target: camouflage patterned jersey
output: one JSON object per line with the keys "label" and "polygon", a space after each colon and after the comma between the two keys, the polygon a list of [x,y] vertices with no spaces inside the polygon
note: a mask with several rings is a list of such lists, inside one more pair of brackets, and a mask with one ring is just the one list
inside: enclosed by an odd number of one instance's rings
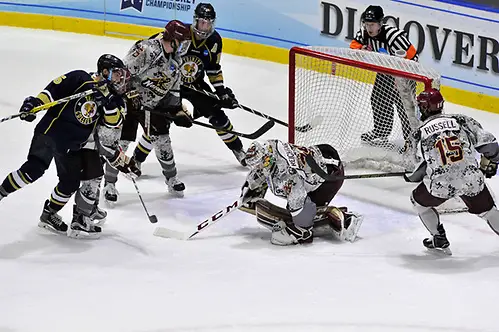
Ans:
{"label": "camouflage patterned jersey", "polygon": [[310,153],[322,169],[327,172],[326,164],[334,164],[338,166],[340,162],[339,160],[325,159],[318,148],[315,145],[308,148],[282,142],[278,140],[268,140],[263,145],[266,151],[264,167],[260,169],[253,170],[248,174],[247,179],[250,189],[256,189],[266,182],[269,188],[274,195],[281,197],[286,198],[288,202],[288,208],[292,211],[300,210],[303,206],[308,193],[317,189],[324,181],[321,177],[313,172],[305,161],[305,156]]}
{"label": "camouflage patterned jersey", "polygon": [[156,39],[138,41],[125,57],[124,62],[131,74],[131,89],[135,89],[139,92],[142,106],[152,109],[169,93],[174,97],[173,104],[180,104],[180,80],[181,76],[179,68],[182,62],[181,58],[177,55],[169,54],[165,53],[160,40]]}
{"label": "camouflage patterned jersey", "polygon": [[407,177],[415,182],[422,180],[430,193],[434,196],[442,198],[449,198],[462,195],[473,196],[477,195],[484,187],[484,177],[479,168],[477,157],[477,151],[494,162],[499,161],[499,149],[494,136],[483,129],[479,123],[471,117],[455,114],[440,114],[427,118],[414,135],[417,143],[416,156],[416,170]]}

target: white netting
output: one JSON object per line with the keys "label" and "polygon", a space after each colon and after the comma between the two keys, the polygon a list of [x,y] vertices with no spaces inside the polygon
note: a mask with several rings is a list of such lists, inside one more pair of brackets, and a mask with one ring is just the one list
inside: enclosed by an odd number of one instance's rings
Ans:
{"label": "white netting", "polygon": [[[415,96],[429,86],[440,88],[440,77],[439,73],[414,61],[379,53],[343,48],[321,47],[307,47],[295,48],[294,63],[290,68],[290,83],[294,89],[294,95],[290,96],[290,125],[293,117],[295,126],[290,126],[290,138],[298,145],[330,144],[337,149],[348,170],[354,169],[358,172],[365,172],[369,170],[396,171],[412,170],[414,166],[414,151],[410,133],[420,124],[416,114]],[[440,212],[464,211],[464,204],[458,200],[450,200],[439,208]],[[386,74],[387,70],[396,76]]]}
{"label": "white netting", "polygon": [[[417,81],[409,80],[410,74],[416,74],[427,78],[435,88],[439,86],[440,76],[435,70],[427,68],[416,62],[383,54],[344,48],[320,47],[307,47],[304,54],[295,54],[294,79],[294,102],[290,111],[294,114],[296,127],[312,123],[316,125],[310,130],[303,132],[295,130],[293,134],[295,144],[306,145],[329,143],[337,149],[348,168],[370,168],[386,170],[392,170],[410,167],[411,158],[407,158],[406,145],[412,129],[418,125],[415,113],[415,92],[424,90],[424,83]],[[398,71],[397,77],[378,73],[377,67]],[[321,58],[306,50],[318,52],[325,56]]]}

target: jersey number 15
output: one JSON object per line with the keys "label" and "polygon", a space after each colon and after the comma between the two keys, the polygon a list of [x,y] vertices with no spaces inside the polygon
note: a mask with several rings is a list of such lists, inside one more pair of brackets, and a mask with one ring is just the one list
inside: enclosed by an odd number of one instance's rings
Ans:
{"label": "jersey number 15", "polygon": [[443,137],[436,141],[435,146],[439,153],[442,163],[444,166],[448,164],[460,161],[463,159],[463,152],[461,147],[461,143],[458,137],[454,136],[449,137]]}

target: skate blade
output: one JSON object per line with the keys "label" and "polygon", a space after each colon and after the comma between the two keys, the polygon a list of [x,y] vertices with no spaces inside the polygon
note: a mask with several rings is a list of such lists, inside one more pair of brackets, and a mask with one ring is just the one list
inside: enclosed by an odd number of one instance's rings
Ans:
{"label": "skate blade", "polygon": [[106,222],[106,218],[102,218],[104,219],[96,220],[98,219],[93,220],[93,225],[96,226],[101,226],[105,224]]}
{"label": "skate blade", "polygon": [[426,248],[429,253],[439,256],[452,256],[452,252],[449,246],[446,248]]}
{"label": "skate blade", "polygon": [[79,230],[75,230],[69,229],[67,233],[67,236],[71,238],[78,239],[91,239],[91,240],[100,238],[100,233],[96,234],[94,233],[90,233],[83,231]]}
{"label": "skate blade", "polygon": [[177,198],[183,198],[184,196],[184,191],[176,191],[172,189],[168,189],[169,193],[173,196]]}
{"label": "skate blade", "polygon": [[50,232],[51,233],[59,235],[66,235],[66,232],[57,230],[51,226],[45,223],[41,222],[39,222],[38,225],[39,228],[44,229]]}

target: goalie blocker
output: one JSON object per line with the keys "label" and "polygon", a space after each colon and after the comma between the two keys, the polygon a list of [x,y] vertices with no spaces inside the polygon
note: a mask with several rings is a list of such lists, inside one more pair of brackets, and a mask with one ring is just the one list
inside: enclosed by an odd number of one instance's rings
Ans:
{"label": "goalie blocker", "polygon": [[[313,241],[314,232],[319,228],[327,230],[341,240],[354,241],[363,218],[356,213],[347,212],[346,208],[340,209],[327,206],[342,186],[343,180],[326,181],[312,170],[306,161],[306,156],[312,156],[317,164],[328,174],[340,177],[344,174],[343,166],[337,152],[332,146],[325,144],[308,147],[299,146],[275,140],[268,140],[263,143],[253,142],[246,154],[247,165],[251,170],[242,189],[242,196],[243,205],[242,210],[256,215],[259,223],[272,231],[271,243],[278,245],[288,245],[309,243]],[[274,195],[287,199],[286,209],[278,207],[263,199],[268,187]]]}

